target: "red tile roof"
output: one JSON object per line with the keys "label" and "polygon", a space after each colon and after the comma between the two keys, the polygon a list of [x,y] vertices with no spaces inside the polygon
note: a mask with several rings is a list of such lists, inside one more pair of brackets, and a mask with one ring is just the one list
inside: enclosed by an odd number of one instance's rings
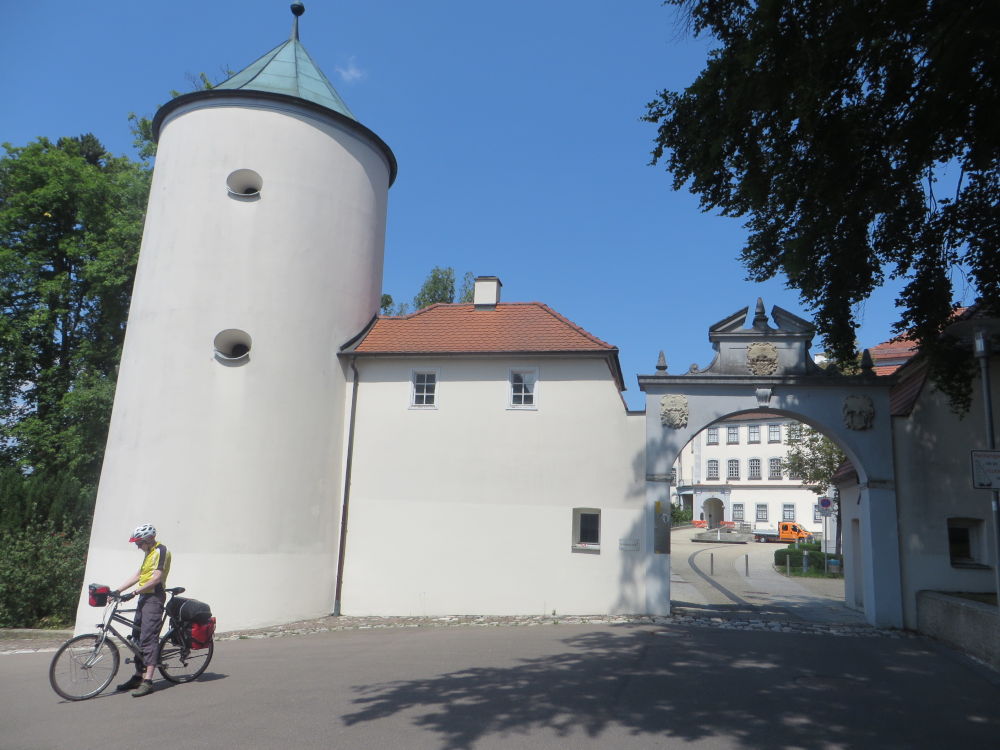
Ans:
{"label": "red tile roof", "polygon": [[617,353],[618,349],[601,340],[541,303],[501,303],[490,309],[477,309],[473,304],[435,304],[409,315],[397,317],[380,317],[353,350],[359,354],[447,354],[536,352],[541,353],[586,352]]}
{"label": "red tile roof", "polygon": [[905,334],[869,349],[876,375],[888,375],[893,373],[917,353],[916,344]]}

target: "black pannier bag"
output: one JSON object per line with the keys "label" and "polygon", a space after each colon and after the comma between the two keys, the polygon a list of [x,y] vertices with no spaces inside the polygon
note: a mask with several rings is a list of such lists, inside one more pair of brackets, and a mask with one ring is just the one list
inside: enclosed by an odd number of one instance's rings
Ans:
{"label": "black pannier bag", "polygon": [[175,596],[167,603],[165,608],[168,616],[184,623],[191,623],[208,624],[213,616],[209,605],[197,600]]}

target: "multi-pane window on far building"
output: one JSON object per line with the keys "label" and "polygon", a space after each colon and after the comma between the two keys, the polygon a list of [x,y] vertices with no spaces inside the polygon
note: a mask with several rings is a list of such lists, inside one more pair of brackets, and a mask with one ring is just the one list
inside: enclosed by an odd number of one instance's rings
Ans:
{"label": "multi-pane window on far building", "polygon": [[514,408],[534,408],[537,375],[534,370],[510,370],[510,406]]}
{"label": "multi-pane window on far building", "polygon": [[814,522],[821,522],[823,518],[820,507],[818,504],[814,506]]}
{"label": "multi-pane window on far building", "polygon": [[706,444],[711,445],[719,445],[719,440],[718,427],[707,427]]}
{"label": "multi-pane window on far building", "polygon": [[738,459],[729,459],[727,462],[727,479],[740,479],[740,463]]}
{"label": "multi-pane window on far building", "polygon": [[748,425],[748,443],[754,444],[755,443],[760,443],[760,425]]}
{"label": "multi-pane window on far building", "polygon": [[772,480],[778,480],[782,479],[782,462],[781,458],[773,457],[768,459],[768,478]]}
{"label": "multi-pane window on far building", "polygon": [[787,436],[789,442],[795,442],[801,440],[802,436],[802,424],[796,423],[787,425]]}
{"label": "multi-pane window on far building", "polygon": [[412,385],[411,406],[418,407],[433,407],[436,403],[436,373],[432,372],[412,372]]}
{"label": "multi-pane window on far building", "polygon": [[739,444],[739,426],[735,425],[728,425],[727,428],[727,444]]}
{"label": "multi-pane window on far building", "polygon": [[752,458],[748,460],[748,479],[753,480],[757,480],[762,479],[762,463],[760,458]]}
{"label": "multi-pane window on far building", "polygon": [[735,523],[737,521],[741,522],[745,520],[744,515],[744,503],[733,503],[732,508],[732,519]]}
{"label": "multi-pane window on far building", "polygon": [[783,504],[782,509],[782,521],[795,521],[795,508],[794,504]]}
{"label": "multi-pane window on far building", "polygon": [[756,521],[761,522],[766,522],[768,519],[768,504],[756,504]]}
{"label": "multi-pane window on far building", "polygon": [[768,443],[781,443],[781,428],[780,424],[768,424]]}
{"label": "multi-pane window on far building", "polygon": [[706,480],[719,480],[719,461],[715,459],[711,459],[707,461],[707,467]]}

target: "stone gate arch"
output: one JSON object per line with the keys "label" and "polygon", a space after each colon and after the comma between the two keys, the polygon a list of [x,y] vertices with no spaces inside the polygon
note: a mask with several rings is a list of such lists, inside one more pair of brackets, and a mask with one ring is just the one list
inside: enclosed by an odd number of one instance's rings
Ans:
{"label": "stone gate arch", "polygon": [[861,375],[846,375],[814,365],[809,350],[816,330],[809,322],[775,306],[771,311],[772,327],[759,298],[751,325],[745,328],[749,307],[733,314],[709,328],[709,338],[716,355],[705,370],[693,365],[684,374],[670,375],[662,353],[654,375],[639,376],[639,387],[646,393],[646,501],[651,509],[669,502],[671,466],[683,447],[702,429],[727,416],[764,410],[795,419],[819,430],[836,442],[855,466],[861,489],[859,513],[861,522],[853,543],[844,536],[848,578],[858,575],[866,620],[875,626],[902,627],[902,606],[894,471],[892,455],[889,392],[895,378],[876,376],[868,361]]}

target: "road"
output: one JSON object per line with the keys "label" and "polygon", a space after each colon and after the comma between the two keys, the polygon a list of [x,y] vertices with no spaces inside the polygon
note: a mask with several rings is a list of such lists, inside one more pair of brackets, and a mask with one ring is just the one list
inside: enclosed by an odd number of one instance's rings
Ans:
{"label": "road", "polygon": [[864,623],[863,614],[844,606],[843,579],[788,578],[773,569],[773,554],[784,545],[766,543],[718,544],[690,541],[699,531],[689,528],[673,530],[671,537],[671,598],[674,611],[719,616],[855,625]]}
{"label": "road", "polygon": [[211,668],[199,682],[161,688],[142,700],[115,693],[78,703],[62,702],[48,687],[46,673],[51,653],[0,655],[0,747],[4,750],[131,750],[137,746],[255,750],[355,748],[397,748],[409,750],[508,749],[636,750],[650,748],[881,748],[995,747],[1000,731],[1000,688],[994,677],[917,637],[840,637],[756,631],[668,625],[555,625],[532,627],[433,627],[343,631],[268,639],[219,642]]}

